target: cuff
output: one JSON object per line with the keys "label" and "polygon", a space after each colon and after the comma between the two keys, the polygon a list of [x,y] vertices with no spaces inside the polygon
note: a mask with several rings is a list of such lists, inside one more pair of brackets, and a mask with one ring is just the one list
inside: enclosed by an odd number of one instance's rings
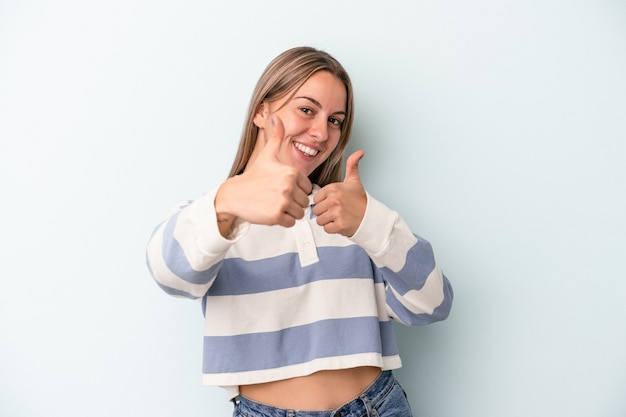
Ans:
{"label": "cuff", "polygon": [[249,223],[240,219],[236,219],[234,223],[228,238],[223,237],[219,231],[215,209],[214,202],[217,191],[219,187],[215,188],[193,202],[188,208],[188,220],[196,227],[198,247],[206,253],[212,253],[225,251],[229,249],[232,244],[242,238],[247,232],[249,227]]}
{"label": "cuff", "polygon": [[375,199],[368,193],[367,196],[368,201],[365,214],[361,223],[355,234],[349,239],[363,248],[372,255],[380,254],[387,246],[389,242],[391,233],[398,217],[397,213]]}

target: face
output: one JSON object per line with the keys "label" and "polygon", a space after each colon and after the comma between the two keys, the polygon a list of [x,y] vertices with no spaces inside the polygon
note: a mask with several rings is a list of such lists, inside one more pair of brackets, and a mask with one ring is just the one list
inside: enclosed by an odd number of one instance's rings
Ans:
{"label": "face", "polygon": [[292,98],[287,97],[274,102],[263,102],[254,118],[254,123],[259,129],[257,141],[250,162],[254,159],[267,142],[266,130],[272,116],[276,115],[282,122],[284,127],[284,138],[277,157],[282,163],[290,165],[298,169],[307,176],[326,160],[336,147],[340,138],[342,124],[346,116],[346,107],[347,97],[345,85],[342,81],[327,71],[319,71],[311,76],[295,93]]}

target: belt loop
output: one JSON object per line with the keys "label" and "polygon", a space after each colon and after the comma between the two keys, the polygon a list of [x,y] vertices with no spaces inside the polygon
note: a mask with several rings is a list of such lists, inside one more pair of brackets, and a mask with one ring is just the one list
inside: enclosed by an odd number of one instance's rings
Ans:
{"label": "belt loop", "polygon": [[367,417],[374,417],[374,415],[372,413],[372,408],[370,400],[368,399],[366,395],[360,395],[359,397],[364,404],[366,409],[367,415]]}
{"label": "belt loop", "polygon": [[286,417],[295,417],[295,415],[296,415],[294,410],[287,410]]}

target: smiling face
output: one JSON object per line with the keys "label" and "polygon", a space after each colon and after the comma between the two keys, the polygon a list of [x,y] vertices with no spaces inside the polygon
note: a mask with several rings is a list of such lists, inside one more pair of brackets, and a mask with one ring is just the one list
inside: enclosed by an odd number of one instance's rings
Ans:
{"label": "smiling face", "polygon": [[282,122],[284,127],[284,138],[277,157],[282,163],[295,167],[307,176],[326,160],[336,147],[341,136],[342,124],[346,116],[346,104],[347,98],[346,87],[342,81],[328,71],[318,71],[311,76],[293,95],[289,94],[285,97],[273,102],[264,101],[258,108],[254,118],[254,123],[259,129],[257,140],[250,161],[253,161],[267,142],[265,135],[265,129],[272,115],[276,115]]}

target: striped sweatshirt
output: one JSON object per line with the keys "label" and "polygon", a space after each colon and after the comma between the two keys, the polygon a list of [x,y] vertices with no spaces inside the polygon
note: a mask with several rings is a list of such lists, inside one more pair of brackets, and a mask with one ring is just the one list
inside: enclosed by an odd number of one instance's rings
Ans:
{"label": "striped sweatshirt", "polygon": [[292,227],[258,225],[237,221],[227,239],[218,232],[214,203],[217,188],[194,201],[178,205],[154,231],[147,248],[148,267],[159,286],[171,295],[201,300],[204,313],[203,384],[223,386],[233,396],[237,394],[238,386],[303,376],[322,370],[342,369],[360,366],[374,366],[386,370],[400,368],[401,362],[390,319],[409,325],[423,325],[445,319],[450,311],[453,295],[451,285],[435,262],[431,245],[425,240],[414,235],[399,215],[369,195],[365,216],[357,232],[349,238],[336,234],[328,234],[318,225],[312,212],[313,196],[320,188],[315,186],[304,216]]}

